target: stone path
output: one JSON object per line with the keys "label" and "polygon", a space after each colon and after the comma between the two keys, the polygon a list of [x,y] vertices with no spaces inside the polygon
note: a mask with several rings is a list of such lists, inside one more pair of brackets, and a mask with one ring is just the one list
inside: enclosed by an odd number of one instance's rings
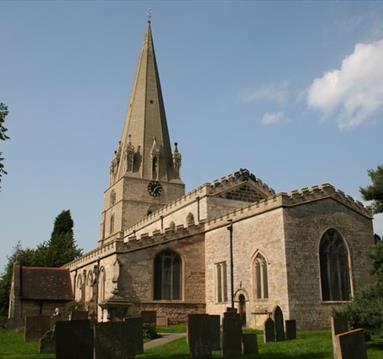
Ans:
{"label": "stone path", "polygon": [[158,333],[162,336],[161,337],[150,341],[146,343],[144,343],[144,351],[153,348],[166,344],[181,338],[186,337],[186,333]]}

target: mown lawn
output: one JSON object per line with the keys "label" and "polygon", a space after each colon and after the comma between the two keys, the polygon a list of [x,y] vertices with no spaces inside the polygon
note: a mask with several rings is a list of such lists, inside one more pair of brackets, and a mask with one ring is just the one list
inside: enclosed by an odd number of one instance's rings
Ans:
{"label": "mown lawn", "polygon": [[[332,359],[331,334],[327,331],[318,331],[314,332],[299,332],[296,340],[274,343],[263,344],[262,334],[258,333],[259,353],[256,357],[250,355],[238,357],[249,359],[253,358],[276,359],[288,359],[292,358],[303,359]],[[0,359],[18,359],[22,358],[33,359],[54,359],[56,355],[50,354],[42,355],[38,353],[38,342],[24,342],[23,334],[10,331],[0,333]],[[144,354],[137,356],[137,359],[184,359],[189,358],[188,349],[185,338],[183,338],[163,346],[149,350]],[[372,342],[367,344],[369,359],[383,359],[383,336],[376,336]],[[185,330],[185,326],[178,326],[174,327],[168,327],[167,330],[179,333]],[[220,358],[219,352],[215,352],[213,358]]]}

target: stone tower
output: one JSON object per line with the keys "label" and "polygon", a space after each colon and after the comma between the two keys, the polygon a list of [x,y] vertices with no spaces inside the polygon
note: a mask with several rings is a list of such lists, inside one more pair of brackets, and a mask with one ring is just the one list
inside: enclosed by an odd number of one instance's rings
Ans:
{"label": "stone tower", "polygon": [[164,106],[154,48],[150,21],[146,33],[127,114],[121,139],[119,142],[110,166],[110,186],[104,193],[104,204],[101,222],[101,245],[117,237],[125,230],[156,210],[183,195],[185,190],[184,185],[180,177],[181,155],[177,148],[177,143],[172,153],[169,137]]}

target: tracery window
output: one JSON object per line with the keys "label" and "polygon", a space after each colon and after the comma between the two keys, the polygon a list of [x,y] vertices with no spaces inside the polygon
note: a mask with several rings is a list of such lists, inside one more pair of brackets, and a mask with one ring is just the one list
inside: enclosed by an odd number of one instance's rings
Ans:
{"label": "tracery window", "polygon": [[217,263],[215,264],[216,270],[216,299],[218,303],[228,302],[227,287],[227,266],[226,261],[224,262]]}
{"label": "tracery window", "polygon": [[320,243],[320,271],[321,277],[322,299],[324,301],[345,301],[350,300],[351,290],[349,268],[348,251],[344,240],[337,230],[333,229],[329,229],[323,236]]}
{"label": "tracery window", "polygon": [[259,253],[255,256],[254,262],[254,266],[255,288],[255,295],[257,299],[264,299],[268,298],[268,277],[267,262],[265,258]]}
{"label": "tracery window", "polygon": [[182,282],[182,262],[180,256],[176,253],[170,250],[166,250],[156,255],[154,262],[154,300],[181,300]]}

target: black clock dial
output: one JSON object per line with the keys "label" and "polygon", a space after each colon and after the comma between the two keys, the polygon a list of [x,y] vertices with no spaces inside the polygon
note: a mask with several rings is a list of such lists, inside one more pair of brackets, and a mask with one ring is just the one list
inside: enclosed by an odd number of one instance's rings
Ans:
{"label": "black clock dial", "polygon": [[147,188],[148,192],[151,196],[156,197],[160,195],[162,191],[162,187],[159,181],[150,181]]}

